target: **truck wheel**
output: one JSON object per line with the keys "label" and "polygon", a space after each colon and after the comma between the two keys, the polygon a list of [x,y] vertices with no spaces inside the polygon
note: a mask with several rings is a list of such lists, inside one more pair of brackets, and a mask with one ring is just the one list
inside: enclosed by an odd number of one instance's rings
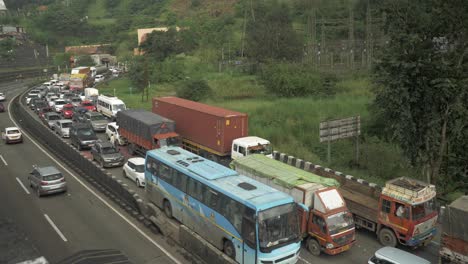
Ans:
{"label": "truck wheel", "polygon": [[311,237],[309,237],[307,241],[306,246],[308,250],[311,254],[315,256],[319,256],[321,252],[321,249],[319,244],[318,241]]}
{"label": "truck wheel", "polygon": [[387,228],[384,228],[380,230],[379,235],[379,240],[381,244],[385,246],[396,247],[397,243],[397,240],[393,231]]}
{"label": "truck wheel", "polygon": [[172,218],[173,218],[171,205],[169,201],[165,200],[163,205],[164,207],[164,212],[167,217],[171,219]]}
{"label": "truck wheel", "polygon": [[226,255],[232,259],[236,259],[235,258],[236,255],[234,246],[232,242],[228,240],[225,240],[224,243],[223,247],[223,251]]}

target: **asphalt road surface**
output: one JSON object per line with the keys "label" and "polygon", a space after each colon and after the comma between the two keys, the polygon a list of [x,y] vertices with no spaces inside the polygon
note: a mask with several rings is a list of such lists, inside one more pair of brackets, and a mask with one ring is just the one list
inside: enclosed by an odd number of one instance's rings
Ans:
{"label": "asphalt road surface", "polygon": [[[81,250],[108,249],[114,249],[122,251],[133,263],[190,263],[190,256],[186,257],[185,252],[176,246],[168,244],[162,236],[153,234],[113,204],[97,191],[53,158],[44,153],[42,149],[34,144],[30,138],[26,137],[24,143],[8,145],[0,142],[0,199],[3,203],[0,207],[0,229],[9,232],[0,232],[4,237],[0,237],[2,252],[9,252],[8,259],[0,259],[2,263],[16,263],[18,260],[44,256],[52,263],[56,262]],[[60,194],[38,198],[30,188],[27,176],[34,164],[39,165],[54,165],[64,174],[68,185],[68,193]],[[7,91],[8,100],[25,88],[22,84],[14,84],[9,86],[0,86],[1,91]],[[14,126],[7,113],[0,113],[0,127]],[[27,240],[21,248],[13,247]],[[17,237],[18,242],[10,238]]]}
{"label": "asphalt road surface", "polygon": [[[69,180],[70,188],[69,194],[50,197],[40,200],[20,192],[21,190],[13,180],[8,176],[11,188],[16,187],[18,193],[10,199],[25,196],[40,208],[36,214],[45,230],[50,227],[44,221],[44,214],[51,210],[50,214],[59,222],[59,226],[64,228],[64,234],[78,245],[86,244],[91,240],[90,245],[94,247],[111,247],[121,249],[138,263],[161,263],[158,261],[169,258],[157,250],[151,251],[139,250],[143,249],[149,250],[153,247],[145,241],[141,242],[142,238],[137,235],[135,231],[128,228],[125,222],[118,219],[113,212],[90,194],[74,180]],[[356,230],[356,244],[348,251],[335,256],[321,255],[317,257],[312,255],[303,247],[298,263],[366,263],[369,258],[381,246],[377,240],[376,235],[365,230]],[[23,150],[21,146],[17,145],[8,146],[8,159],[13,158],[10,166],[18,169],[14,171],[26,186],[26,177],[28,170],[32,164],[43,164],[40,162],[52,162],[42,154],[36,155],[31,152],[34,147],[27,141],[24,145],[27,150]],[[436,240],[428,246],[414,250],[403,247],[401,248],[428,260],[432,263],[437,263],[438,241]],[[136,184],[128,179],[124,179],[122,173],[122,167],[110,168],[107,170],[131,186]],[[56,239],[47,243],[59,243],[69,246],[70,242],[63,243],[55,232],[47,229],[46,233]],[[28,167],[13,157],[16,152],[17,157],[25,157],[23,151],[28,151]],[[121,151],[127,158],[131,157],[125,147],[120,147]],[[112,233],[112,229],[109,224],[118,230],[126,230],[117,235]],[[134,188],[144,199],[144,188]],[[138,247],[128,240],[132,237],[139,242]],[[104,133],[98,133],[99,138],[106,140]],[[89,151],[83,151],[83,155],[90,156]],[[2,116],[0,126],[4,125],[5,120]],[[109,229],[110,234],[105,233],[102,228]],[[63,251],[70,252],[74,252],[68,247]],[[0,155],[4,150],[0,146]],[[103,223],[96,223],[95,218]],[[0,163],[0,171],[4,165]],[[29,223],[30,227],[34,227],[33,223]],[[35,148],[34,153],[40,153]],[[75,250],[81,247],[76,245]],[[50,208],[43,207],[47,204]],[[64,209],[68,213],[62,213]],[[88,213],[82,214],[82,210]],[[180,248],[174,251],[180,252]],[[75,226],[78,221],[80,225]],[[67,179],[72,178],[67,175]],[[93,232],[98,232],[98,236]],[[75,218],[80,219],[76,222]],[[0,183],[3,187],[3,182]]]}

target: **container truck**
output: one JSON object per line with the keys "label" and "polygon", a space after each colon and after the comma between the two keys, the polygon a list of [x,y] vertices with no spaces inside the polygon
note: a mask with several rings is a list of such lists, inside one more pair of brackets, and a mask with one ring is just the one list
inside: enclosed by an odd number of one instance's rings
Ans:
{"label": "container truck", "polygon": [[442,220],[442,228],[440,250],[440,263],[443,264],[449,263],[464,264],[468,264],[468,226],[467,222],[468,216],[468,196],[464,195],[453,202],[443,211]]}
{"label": "container truck", "polygon": [[175,122],[148,111],[135,109],[136,110],[124,110],[117,112],[117,117],[116,122],[118,126],[118,133],[128,141],[128,150],[131,155],[138,154],[143,156],[146,155],[146,151],[159,148],[165,146],[176,146],[180,144],[179,135],[175,131]]}
{"label": "container truck", "polygon": [[201,156],[202,156],[227,166],[232,159],[251,154],[256,153],[272,156],[272,150],[270,142],[268,140],[253,136],[248,136],[248,114],[237,112],[192,101],[175,97],[158,97],[160,98],[153,98],[152,112],[156,114],[160,115],[175,121],[177,125],[176,132],[181,136],[182,142],[182,147]]}
{"label": "container truck", "polygon": [[297,203],[304,204],[308,211],[299,210],[299,215],[301,231],[306,241],[306,247],[312,254],[318,256],[322,252],[333,255],[349,250],[352,245],[355,241],[355,229],[353,218],[337,188],[340,184],[336,180],[319,176],[305,171],[259,154],[253,154],[233,160],[230,165],[234,169],[240,174],[244,175],[291,195]]}

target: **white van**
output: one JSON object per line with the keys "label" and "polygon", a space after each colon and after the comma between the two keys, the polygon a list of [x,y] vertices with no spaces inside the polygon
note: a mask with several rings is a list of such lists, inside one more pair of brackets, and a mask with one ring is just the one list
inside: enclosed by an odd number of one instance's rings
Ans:
{"label": "white van", "polygon": [[99,95],[97,101],[97,111],[108,117],[112,119],[115,119],[117,112],[122,110],[126,110],[126,106],[125,106],[124,102],[116,97],[103,95]]}

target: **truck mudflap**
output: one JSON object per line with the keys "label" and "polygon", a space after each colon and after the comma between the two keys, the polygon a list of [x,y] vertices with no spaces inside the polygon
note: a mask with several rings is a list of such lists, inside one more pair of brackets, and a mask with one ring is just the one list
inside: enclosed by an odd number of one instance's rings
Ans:
{"label": "truck mudflap", "polygon": [[432,241],[432,240],[436,234],[437,230],[434,226],[433,228],[429,230],[429,231],[423,234],[413,237],[404,243],[405,245],[413,247],[423,245],[425,246]]}

